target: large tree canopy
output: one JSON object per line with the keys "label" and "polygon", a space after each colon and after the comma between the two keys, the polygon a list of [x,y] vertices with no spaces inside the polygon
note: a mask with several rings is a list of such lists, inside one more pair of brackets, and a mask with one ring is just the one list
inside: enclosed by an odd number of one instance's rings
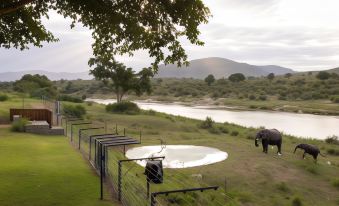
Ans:
{"label": "large tree canopy", "polygon": [[171,63],[177,63],[180,67],[183,63],[187,63],[187,56],[182,46],[179,41],[179,37],[184,36],[193,44],[200,45],[204,44],[198,38],[199,33],[198,26],[202,23],[207,23],[207,20],[210,15],[209,9],[203,4],[202,0],[164,0],[160,1],[156,0],[83,0],[79,1],[71,0],[2,0],[0,3],[0,47],[27,49],[28,45],[41,46],[41,43],[45,41],[49,42],[58,40],[47,30],[41,22],[42,17],[48,17],[48,10],[54,10],[65,17],[70,17],[73,21],[71,28],[77,22],[81,23],[92,31],[92,36],[95,41],[92,46],[94,56],[98,56],[105,57],[109,59],[114,55],[131,54],[137,50],[143,49],[148,50],[149,56],[154,58],[153,68],[157,70],[157,65],[162,62],[166,64]]}
{"label": "large tree canopy", "polygon": [[136,74],[132,69],[127,67],[121,63],[117,62],[113,57],[110,60],[98,57],[96,58],[91,58],[89,62],[89,66],[94,66],[94,69],[90,70],[90,73],[95,76],[96,79],[104,81],[105,84],[111,86],[116,94],[118,103],[122,101],[124,95],[129,91],[133,91],[139,96],[146,92],[147,93],[151,93],[151,78],[153,77],[153,73],[149,68],[145,68]]}

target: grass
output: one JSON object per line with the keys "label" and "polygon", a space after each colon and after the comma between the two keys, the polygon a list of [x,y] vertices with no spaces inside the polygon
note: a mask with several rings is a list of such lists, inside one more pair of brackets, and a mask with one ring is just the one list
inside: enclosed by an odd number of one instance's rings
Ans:
{"label": "grass", "polygon": [[[87,107],[88,113],[87,117],[94,121],[101,122],[108,121],[113,126],[118,123],[121,133],[124,126],[128,135],[138,136],[140,129],[143,134],[143,145],[150,145],[159,144],[159,138],[163,139],[167,144],[189,144],[214,147],[228,152],[229,158],[225,161],[205,166],[177,170],[189,177],[193,174],[201,174],[205,183],[209,185],[220,185],[223,189],[225,177],[227,181],[227,189],[226,194],[234,200],[225,205],[258,205],[262,206],[275,205],[286,205],[299,204],[299,199],[305,205],[317,205],[322,206],[337,205],[339,193],[333,184],[333,179],[339,174],[339,157],[332,155],[325,157],[319,157],[317,164],[315,164],[312,157],[308,156],[303,160],[301,151],[293,152],[295,145],[299,143],[307,143],[316,145],[323,151],[337,147],[320,140],[300,139],[289,136],[283,136],[283,156],[276,156],[276,148],[269,150],[268,154],[262,153],[261,148],[255,148],[252,136],[256,129],[243,127],[231,124],[215,124],[215,128],[224,128],[228,133],[219,132],[215,133],[199,127],[201,121],[154,112],[144,112],[139,115],[125,115],[105,113],[105,109],[103,105],[94,104]],[[173,197],[173,201],[180,201],[180,199]],[[194,185],[194,180],[189,184]]]}
{"label": "grass", "polygon": [[[254,146],[253,134],[257,132],[255,128],[247,128],[231,124],[222,124],[214,123],[214,128],[219,128],[217,132],[200,128],[201,121],[150,111],[143,111],[137,115],[130,115],[106,113],[104,105],[94,104],[89,105],[82,103],[87,111],[86,118],[91,120],[96,124],[102,124],[106,121],[111,130],[117,122],[120,134],[126,128],[127,135],[138,137],[140,129],[142,133],[142,145],[152,145],[159,144],[159,138],[163,139],[167,144],[188,144],[215,147],[230,154],[227,160],[210,165],[183,169],[165,169],[165,177],[166,185],[176,190],[177,184],[168,185],[168,181],[172,178],[185,183],[186,187],[197,186],[199,182],[191,178],[193,174],[201,174],[204,185],[217,185],[221,187],[216,193],[191,194],[187,196],[182,195],[168,196],[168,200],[174,203],[179,203],[186,200],[197,201],[195,205],[207,205],[206,200],[216,199],[220,201],[225,201],[225,205],[255,205],[266,206],[301,205],[334,206],[339,202],[336,179],[339,172],[339,156],[328,154],[326,158],[320,156],[316,165],[311,156],[306,156],[305,160],[301,159],[302,151],[293,152],[295,145],[299,143],[307,143],[316,145],[323,151],[330,149],[338,149],[337,145],[329,144],[324,141],[307,139],[299,139],[289,136],[283,136],[283,156],[276,156],[276,148],[269,150],[268,154],[262,153],[261,149]],[[6,162],[0,168],[1,174],[6,173],[6,178],[0,176],[0,202],[4,202],[9,205],[31,205],[25,202],[33,202],[37,205],[48,205],[46,201],[55,202],[59,205],[90,205],[109,204],[97,201],[97,178],[91,172],[85,161],[67,144],[67,140],[59,137],[47,137],[13,133],[2,129],[0,134],[1,138],[0,147],[0,162]],[[123,173],[130,184],[144,184],[143,168],[127,164]],[[109,162],[110,168],[116,160],[115,150],[111,150],[109,156],[113,159]],[[25,179],[16,185],[10,185],[19,178]],[[35,175],[41,172],[42,179],[38,179]],[[13,147],[19,148],[14,152],[10,153]],[[139,191],[133,191],[129,194],[135,194]],[[221,196],[225,191],[227,196]],[[132,195],[129,200],[134,201]],[[73,130],[75,135],[77,130]],[[37,189],[36,185],[41,185]]]}
{"label": "grass", "polygon": [[42,205],[47,206],[52,205],[91,206],[95,205],[102,206],[115,205],[110,199],[103,201],[99,201],[99,179],[84,159],[79,152],[75,151],[69,144],[67,139],[62,136],[42,136],[23,133],[13,133],[7,128],[1,128],[0,133],[0,206],[21,206]]}

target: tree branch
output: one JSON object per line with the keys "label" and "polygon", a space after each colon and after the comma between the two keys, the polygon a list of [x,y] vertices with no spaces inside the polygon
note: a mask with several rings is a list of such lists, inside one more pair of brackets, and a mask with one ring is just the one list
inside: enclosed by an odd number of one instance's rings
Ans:
{"label": "tree branch", "polygon": [[0,9],[0,16],[2,16],[15,11],[23,7],[28,4],[33,2],[37,0],[21,0],[21,1],[11,4],[8,7]]}

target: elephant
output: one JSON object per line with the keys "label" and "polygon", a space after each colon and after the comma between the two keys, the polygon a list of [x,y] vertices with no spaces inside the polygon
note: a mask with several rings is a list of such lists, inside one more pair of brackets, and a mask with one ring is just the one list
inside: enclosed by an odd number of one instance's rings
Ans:
{"label": "elephant", "polygon": [[322,154],[321,155],[319,148],[313,145],[307,144],[300,144],[296,146],[294,152],[295,153],[298,148],[301,149],[305,150],[304,151],[303,155],[303,159],[305,158],[305,154],[307,153],[311,155],[312,155],[314,160],[317,161],[318,154],[319,154],[324,157],[326,156]]}
{"label": "elephant", "polygon": [[267,154],[268,150],[268,145],[277,145],[278,149],[277,155],[281,155],[282,136],[280,132],[278,130],[274,129],[261,129],[257,134],[255,140],[255,146],[258,147],[258,142],[261,138],[262,140],[263,152]]}

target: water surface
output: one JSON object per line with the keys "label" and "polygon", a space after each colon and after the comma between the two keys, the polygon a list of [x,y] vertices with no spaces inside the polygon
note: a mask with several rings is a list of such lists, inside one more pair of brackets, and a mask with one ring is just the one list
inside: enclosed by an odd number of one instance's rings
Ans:
{"label": "water surface", "polygon": [[[159,157],[164,156],[163,165],[164,168],[185,168],[206,165],[218,162],[225,160],[228,156],[228,154],[215,148],[201,146],[185,145],[159,145],[155,146],[147,146],[137,147],[130,149],[126,152],[126,157],[130,159],[139,158],[155,157]],[[144,166],[146,165],[146,161],[137,161],[138,165]]]}
{"label": "water surface", "polygon": [[[267,111],[243,111],[229,110],[222,108],[215,108],[203,106],[186,106],[178,104],[152,103],[137,101],[139,107],[146,110],[151,109],[156,111],[174,115],[178,115],[195,119],[203,120],[208,116],[217,122],[227,122],[249,127],[259,127],[263,126],[266,128],[275,128],[287,134],[293,135],[298,137],[309,138],[324,139],[329,136],[334,135],[339,136],[339,117],[337,116],[314,115],[310,114],[303,114],[283,112]],[[115,102],[115,100],[109,99],[104,100],[100,99],[88,99],[88,101],[92,101],[104,104]]]}

